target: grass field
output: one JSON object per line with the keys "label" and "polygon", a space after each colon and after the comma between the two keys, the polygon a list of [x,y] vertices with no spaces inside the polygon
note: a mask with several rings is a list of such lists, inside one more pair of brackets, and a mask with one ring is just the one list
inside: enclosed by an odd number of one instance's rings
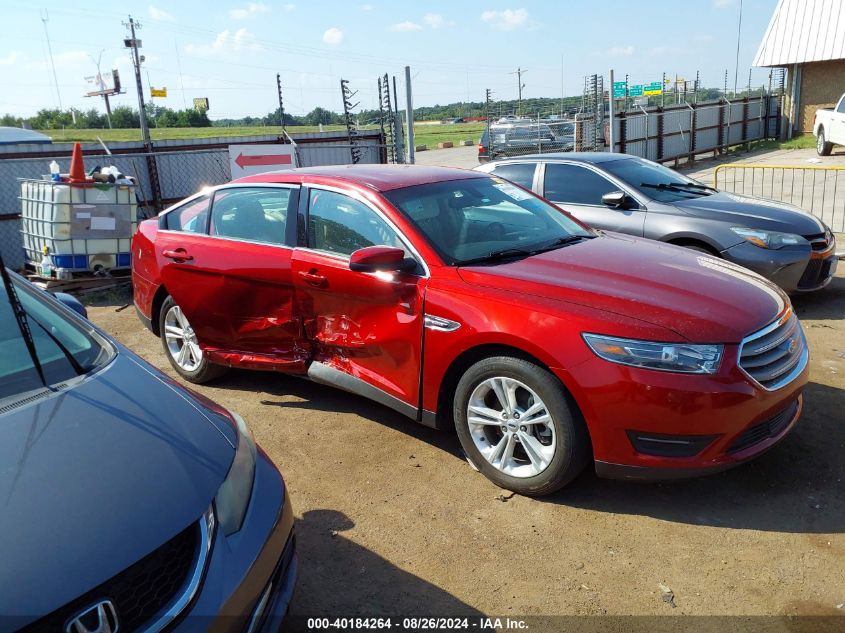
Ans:
{"label": "grass field", "polygon": [[816,145],[816,138],[811,134],[803,134],[787,141],[783,141],[771,139],[755,142],[753,147],[756,149],[814,149]]}
{"label": "grass field", "polygon": [[[150,128],[152,140],[163,140],[256,135],[279,135],[283,129],[279,126],[243,126],[237,127],[181,128]],[[451,125],[415,125],[415,144],[426,144],[429,148],[436,147],[438,142],[450,141],[456,144],[462,140],[471,140],[477,142],[484,127],[483,122]],[[39,130],[52,138],[54,142],[97,142],[98,136],[104,143],[124,141],[141,141],[141,129],[67,129],[59,130]],[[291,134],[320,131],[318,126],[288,126],[287,131]],[[344,126],[323,126],[324,131],[345,131]]]}

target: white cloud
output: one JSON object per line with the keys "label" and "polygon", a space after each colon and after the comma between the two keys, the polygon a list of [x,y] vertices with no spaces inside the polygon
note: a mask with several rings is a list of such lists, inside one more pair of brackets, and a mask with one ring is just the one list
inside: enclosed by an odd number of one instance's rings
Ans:
{"label": "white cloud", "polygon": [[422,30],[422,26],[414,22],[410,21],[405,21],[399,23],[393,24],[388,28],[392,31],[402,32],[406,32],[417,31]]}
{"label": "white cloud", "polygon": [[0,57],[0,66],[10,66],[14,65],[21,56],[18,51],[12,51],[4,57]]}
{"label": "white cloud", "polygon": [[332,45],[339,45],[343,42],[344,36],[343,31],[336,27],[331,27],[325,31],[322,37],[323,42]]}
{"label": "white cloud", "polygon": [[491,10],[485,11],[481,14],[481,21],[487,23],[494,29],[508,31],[519,29],[528,26],[528,12],[524,9],[507,9],[500,11]]}
{"label": "white cloud", "polygon": [[201,45],[189,44],[184,47],[188,53],[200,56],[211,57],[229,54],[244,51],[258,51],[262,48],[256,40],[256,36],[243,26],[236,31],[232,32],[227,29],[217,34],[214,41],[211,45]]}
{"label": "white cloud", "polygon": [[229,18],[236,20],[242,20],[252,18],[259,14],[267,13],[271,11],[271,8],[267,5],[260,2],[250,2],[244,7],[229,10]]}
{"label": "white cloud", "polygon": [[608,56],[615,57],[626,56],[630,56],[634,54],[635,48],[631,45],[621,47],[612,47],[606,51]]}
{"label": "white cloud", "polygon": [[423,18],[423,22],[433,29],[442,28],[446,23],[442,15],[433,13],[427,13]]}
{"label": "white cloud", "polygon": [[284,4],[282,8],[286,12],[291,12],[297,9],[295,4]]}
{"label": "white cloud", "polygon": [[148,6],[148,16],[154,20],[166,22],[175,22],[176,20],[174,16],[168,12],[158,8],[154,6]]}
{"label": "white cloud", "polygon": [[371,4],[363,4],[359,6],[362,11],[373,11],[375,8],[375,6]]}
{"label": "white cloud", "polygon": [[732,6],[736,4],[736,0],[713,0],[712,4],[715,8],[720,9],[727,8]]}

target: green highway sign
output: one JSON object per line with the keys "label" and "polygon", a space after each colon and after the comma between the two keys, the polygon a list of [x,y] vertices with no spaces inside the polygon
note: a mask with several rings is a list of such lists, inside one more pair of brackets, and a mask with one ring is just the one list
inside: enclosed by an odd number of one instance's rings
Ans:
{"label": "green highway sign", "polygon": [[663,91],[663,87],[662,82],[658,81],[656,82],[652,82],[643,86],[643,95],[647,96],[654,95],[660,95]]}
{"label": "green highway sign", "polygon": [[619,82],[613,82],[613,98],[623,98],[626,96],[626,92],[627,82],[623,81]]}
{"label": "green highway sign", "polygon": [[628,95],[632,97],[637,96],[643,96],[643,85],[633,85],[629,87]]}

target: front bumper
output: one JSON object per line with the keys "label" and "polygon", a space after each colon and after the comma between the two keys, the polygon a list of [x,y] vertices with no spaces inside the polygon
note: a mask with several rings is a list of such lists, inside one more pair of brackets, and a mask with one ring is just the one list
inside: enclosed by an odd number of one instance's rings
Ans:
{"label": "front bumper", "polygon": [[812,251],[808,244],[803,248],[763,249],[746,241],[724,250],[721,254],[725,259],[750,269],[769,279],[788,292],[808,292],[821,289],[829,284],[836,269],[835,242],[823,251]]}
{"label": "front bumper", "polygon": [[201,588],[192,605],[179,618],[173,631],[257,632],[278,630],[292,597],[298,568],[292,506],[279,472],[259,449],[255,481],[249,508],[241,530],[227,537],[220,529],[216,531],[210,558]]}
{"label": "front bumper", "polygon": [[[727,345],[722,368],[714,375],[677,374],[623,366],[596,358],[565,370],[554,370],[576,400],[590,433],[597,473],[602,476],[632,479],[671,479],[695,476],[727,469],[756,457],[782,440],[797,424],[803,404],[802,391],[810,373],[808,363],[792,382],[774,391],[768,391],[749,379],[735,363],[739,346]],[[639,437],[651,440],[653,444],[638,442]],[[690,441],[684,448],[683,439]]]}

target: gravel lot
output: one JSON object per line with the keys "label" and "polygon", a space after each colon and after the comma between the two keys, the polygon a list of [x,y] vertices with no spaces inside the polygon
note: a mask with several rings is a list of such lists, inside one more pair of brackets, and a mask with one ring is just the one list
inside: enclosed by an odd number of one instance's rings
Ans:
{"label": "gravel lot", "polygon": [[[756,461],[718,476],[666,484],[637,484],[600,480],[588,471],[566,489],[541,501],[509,495],[470,469],[460,457],[456,436],[419,426],[388,409],[355,396],[283,375],[235,371],[199,391],[244,415],[259,442],[285,475],[297,515],[302,570],[291,613],[311,615],[451,615],[477,613],[492,615],[711,614],[750,615],[845,614],[845,468],[845,269],[824,292],[794,298],[813,352],[804,416],[792,436]],[[89,309],[91,319],[144,358],[174,376],[156,338],[144,329],[131,308],[116,312],[126,296],[96,299]],[[673,590],[675,606],[663,599],[661,584]]]}

